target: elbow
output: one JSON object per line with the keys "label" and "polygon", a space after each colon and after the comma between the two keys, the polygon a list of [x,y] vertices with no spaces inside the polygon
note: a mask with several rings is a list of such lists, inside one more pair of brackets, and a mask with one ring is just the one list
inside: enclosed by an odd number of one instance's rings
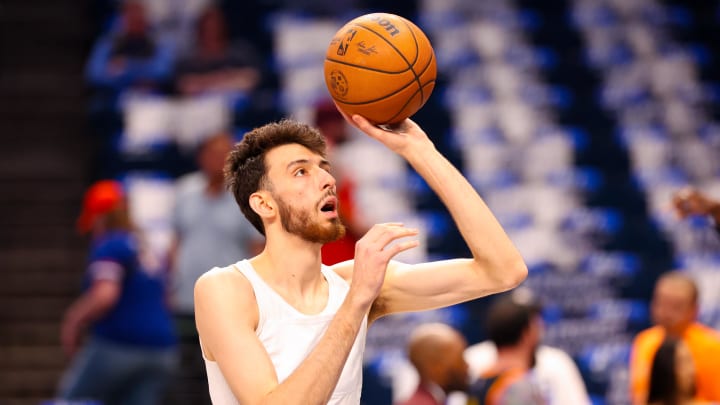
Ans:
{"label": "elbow", "polygon": [[496,263],[489,266],[488,265],[490,278],[494,281],[495,292],[501,292],[513,289],[520,285],[528,277],[528,270],[527,266],[522,258],[518,256],[518,257]]}
{"label": "elbow", "polygon": [[528,269],[523,259],[520,257],[510,262],[506,268],[504,280],[506,290],[512,289],[518,286],[525,281],[528,275]]}
{"label": "elbow", "polygon": [[96,281],[93,286],[88,295],[88,301],[93,308],[93,311],[99,315],[105,314],[115,307],[120,298],[121,292],[121,288],[118,282],[102,280],[100,281]]}
{"label": "elbow", "polygon": [[114,308],[119,300],[119,294],[108,294],[100,296],[96,296],[94,301],[95,307],[95,311],[98,317],[108,313]]}

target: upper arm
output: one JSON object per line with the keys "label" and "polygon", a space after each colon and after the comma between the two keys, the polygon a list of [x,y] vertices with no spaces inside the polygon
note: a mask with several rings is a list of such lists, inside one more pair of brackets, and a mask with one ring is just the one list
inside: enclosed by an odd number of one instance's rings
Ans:
{"label": "upper arm", "polygon": [[204,354],[207,358],[216,362],[233,393],[241,404],[254,404],[259,402],[278,385],[278,380],[272,363],[265,349],[255,333],[257,322],[257,306],[252,289],[244,276],[236,272],[210,272],[202,276],[197,282],[195,288],[195,316]]}
{"label": "upper arm", "polygon": [[388,267],[382,289],[371,310],[370,319],[374,319],[389,314],[399,312],[420,311],[449,306],[491,294],[508,290],[515,286],[500,281],[490,276],[477,261],[470,259],[455,259],[449,260],[425,263],[413,265],[391,262]]}
{"label": "upper arm", "polygon": [[119,299],[122,292],[123,279],[126,277],[129,270],[128,266],[135,254],[128,247],[124,239],[113,238],[105,241],[96,247],[91,254],[91,260],[87,268],[87,276],[91,283],[86,295],[95,309],[99,313],[103,313],[113,307]]}
{"label": "upper arm", "polygon": [[110,280],[100,279],[95,281],[94,281],[87,293],[87,296],[95,309],[100,314],[105,313],[113,307],[115,306],[121,294],[122,290],[120,283]]}

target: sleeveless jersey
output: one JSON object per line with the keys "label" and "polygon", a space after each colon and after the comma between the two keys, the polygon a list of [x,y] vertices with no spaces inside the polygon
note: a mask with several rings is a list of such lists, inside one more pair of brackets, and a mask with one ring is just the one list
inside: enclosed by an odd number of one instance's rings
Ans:
{"label": "sleeveless jersey", "polygon": [[[256,334],[267,351],[273,364],[280,383],[284,381],[308,355],[320,340],[327,329],[330,322],[343,302],[349,290],[348,283],[328,267],[322,266],[321,271],[328,283],[329,295],[326,308],[317,315],[308,315],[301,313],[289,304],[256,273],[249,261],[243,260],[234,265],[251,283],[257,301],[259,316]],[[360,403],[360,397],[362,381],[362,362],[367,330],[367,317],[363,322],[353,345],[329,403],[333,405],[356,405]],[[219,368],[218,364],[205,358],[210,394],[213,405],[235,405],[239,403],[232,393]]]}

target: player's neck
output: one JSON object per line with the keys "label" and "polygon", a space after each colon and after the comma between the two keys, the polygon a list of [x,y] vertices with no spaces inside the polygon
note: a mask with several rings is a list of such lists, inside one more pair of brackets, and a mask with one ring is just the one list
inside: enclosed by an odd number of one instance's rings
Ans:
{"label": "player's neck", "polygon": [[264,251],[257,257],[259,265],[263,267],[260,271],[275,285],[291,289],[300,289],[313,288],[321,278],[321,245],[308,242],[293,235],[286,234],[275,238],[269,237]]}

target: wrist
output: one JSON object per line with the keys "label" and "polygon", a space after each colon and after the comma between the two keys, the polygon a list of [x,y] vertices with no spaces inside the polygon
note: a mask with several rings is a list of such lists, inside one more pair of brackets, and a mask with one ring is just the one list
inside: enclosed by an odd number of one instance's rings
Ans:
{"label": "wrist", "polygon": [[419,166],[440,155],[435,146],[432,142],[428,140],[427,143],[417,144],[413,145],[405,150],[402,156],[409,163],[416,168]]}
{"label": "wrist", "polygon": [[351,288],[346,297],[345,302],[347,309],[352,315],[353,317],[357,317],[362,318],[368,312],[374,301],[374,298],[369,296],[364,296],[355,291]]}

